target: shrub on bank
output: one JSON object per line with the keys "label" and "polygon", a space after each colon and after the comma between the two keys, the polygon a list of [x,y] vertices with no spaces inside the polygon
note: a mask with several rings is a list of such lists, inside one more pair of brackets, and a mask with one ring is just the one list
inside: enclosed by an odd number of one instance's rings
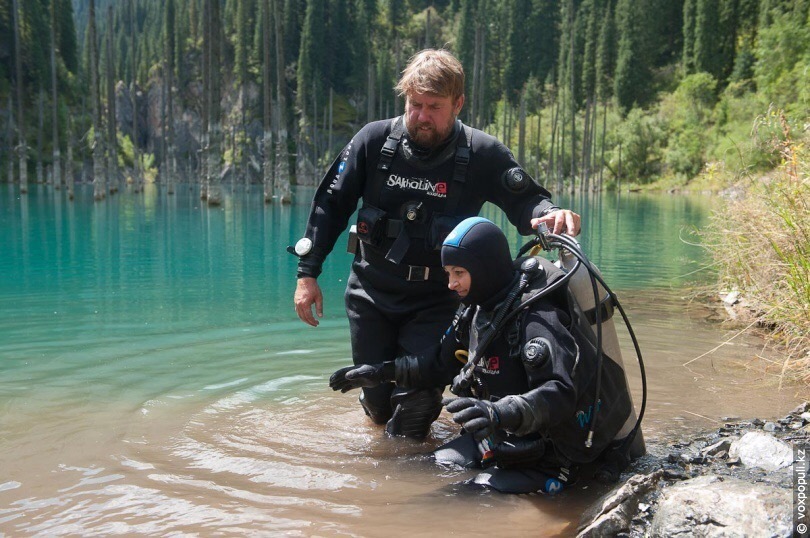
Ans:
{"label": "shrub on bank", "polygon": [[773,337],[785,346],[788,356],[781,368],[781,375],[810,384],[810,149],[807,144],[810,140],[807,124],[792,123],[781,111],[771,111],[757,122],[758,132],[770,131],[776,134],[770,141],[770,148],[782,161],[773,173],[748,185],[744,196],[716,211],[706,235],[723,287],[739,290],[761,325],[769,328]]}

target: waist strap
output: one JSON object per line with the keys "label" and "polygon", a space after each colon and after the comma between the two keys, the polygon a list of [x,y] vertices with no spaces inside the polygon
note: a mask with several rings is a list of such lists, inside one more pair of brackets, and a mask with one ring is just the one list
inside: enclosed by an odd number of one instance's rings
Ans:
{"label": "waist strap", "polygon": [[406,281],[430,281],[447,283],[447,278],[446,274],[441,266],[422,266],[402,264],[396,264],[389,261],[382,255],[369,248],[366,244],[361,242],[361,254],[363,259],[376,268],[386,273],[394,275],[399,277]]}

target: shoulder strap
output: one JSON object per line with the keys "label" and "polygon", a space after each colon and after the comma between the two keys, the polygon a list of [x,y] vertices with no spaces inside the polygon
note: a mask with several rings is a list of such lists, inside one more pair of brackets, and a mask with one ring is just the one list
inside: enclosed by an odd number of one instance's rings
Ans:
{"label": "shoulder strap", "polygon": [[379,201],[382,188],[386,181],[389,169],[398,147],[405,132],[404,123],[401,116],[393,119],[391,130],[387,137],[386,141],[381,149],[374,180],[371,184],[369,191],[364,198],[370,205],[379,206]]}
{"label": "shoulder strap", "polygon": [[455,155],[455,164],[452,185],[449,186],[449,192],[447,202],[444,210],[445,214],[453,215],[458,204],[465,183],[471,152],[472,129],[468,126],[461,123],[462,127],[462,132],[458,139]]}

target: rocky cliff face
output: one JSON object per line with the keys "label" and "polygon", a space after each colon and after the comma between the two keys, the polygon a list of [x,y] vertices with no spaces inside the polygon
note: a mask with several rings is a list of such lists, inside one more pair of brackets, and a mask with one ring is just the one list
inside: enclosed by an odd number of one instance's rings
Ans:
{"label": "rocky cliff face", "polygon": [[[202,87],[198,81],[185,86],[181,92],[175,88],[173,117],[169,118],[164,84],[160,78],[152,78],[147,90],[135,86],[137,109],[133,109],[132,88],[120,80],[116,86],[116,119],[118,132],[137,142],[139,151],[153,153],[159,163],[162,159],[164,145],[168,132],[169,121],[173,121],[175,150],[180,169],[196,168],[199,156],[202,125],[201,117]],[[227,88],[220,103],[223,138],[221,146],[230,161],[237,160],[238,164],[228,168],[240,167],[241,172],[248,173],[251,181],[260,181],[258,162],[262,162],[260,141],[263,135],[261,118],[254,117],[253,111],[261,108],[260,88],[251,82],[242,92],[232,86]],[[137,114],[137,132],[133,138],[133,114]],[[244,149],[244,161],[240,160]]]}

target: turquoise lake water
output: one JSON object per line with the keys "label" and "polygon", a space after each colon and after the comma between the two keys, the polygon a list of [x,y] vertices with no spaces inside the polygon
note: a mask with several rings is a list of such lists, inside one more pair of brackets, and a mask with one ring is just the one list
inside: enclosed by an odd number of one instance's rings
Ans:
{"label": "turquoise lake water", "polygon": [[[455,427],[443,416],[426,445],[387,439],[361,415],[354,396],[331,393],[326,384],[329,373],[351,361],[342,295],[350,260],[342,237],[319,279],[325,295],[325,316],[315,330],[299,322],[292,307],[296,259],[284,250],[302,235],[312,192],[300,191],[293,206],[264,205],[260,191],[230,193],[220,207],[208,207],[186,186],[170,197],[151,185],[143,195],[122,194],[94,203],[90,186],[78,186],[76,199],[68,202],[64,192],[38,185],[22,197],[15,185],[0,186],[0,534],[225,533],[378,535],[421,518],[441,533],[450,529],[437,498],[467,511],[494,504],[513,521],[516,534],[544,525],[565,535],[583,501],[469,497],[451,489],[459,474],[439,472],[419,462],[419,455],[453,436]],[[713,200],[707,197],[613,194],[594,199],[559,198],[557,202],[583,214],[582,246],[621,298],[640,337],[651,383],[646,433],[651,441],[680,430],[708,426],[723,415],[782,415],[797,399],[789,390],[775,395],[767,376],[737,367],[762,355],[762,342],[745,336],[721,346],[731,333],[711,310],[684,299],[687,284],[709,278],[699,270],[707,258],[689,230],[706,224]],[[482,213],[507,229],[515,252],[523,241],[494,207]],[[497,532],[498,527],[478,515],[460,528]],[[683,362],[716,348],[711,358],[684,369]],[[770,401],[749,404],[756,393]],[[632,371],[633,354],[624,357]]]}

